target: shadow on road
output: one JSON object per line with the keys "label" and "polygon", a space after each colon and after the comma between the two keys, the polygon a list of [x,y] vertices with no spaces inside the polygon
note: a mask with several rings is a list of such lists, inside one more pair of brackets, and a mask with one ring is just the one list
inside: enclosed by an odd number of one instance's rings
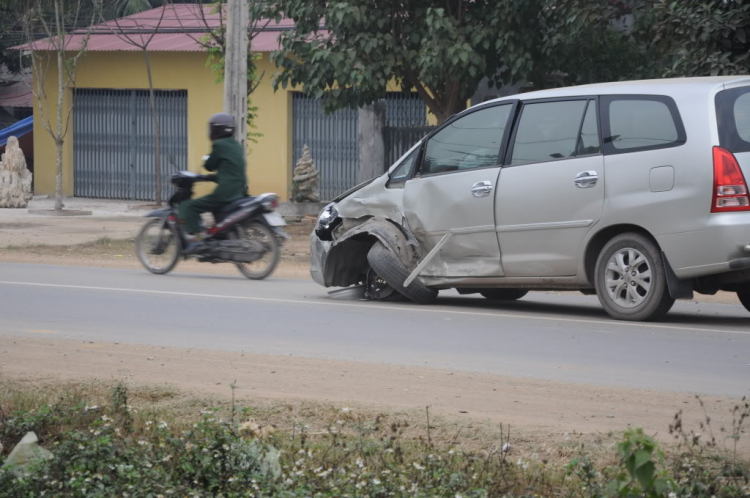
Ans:
{"label": "shadow on road", "polygon": [[[546,317],[561,316],[567,318],[606,320],[613,320],[600,306],[595,297],[551,295],[542,296],[546,301],[537,300],[541,295],[537,297],[532,294],[520,300],[511,302],[496,302],[472,296],[461,296],[439,297],[436,305],[492,312],[525,313]],[[678,301],[670,313],[662,320],[654,323],[666,325],[682,325],[696,327],[731,327],[746,330],[750,324],[750,314],[740,306],[723,304],[695,303]],[[561,302],[551,302],[557,299]]]}

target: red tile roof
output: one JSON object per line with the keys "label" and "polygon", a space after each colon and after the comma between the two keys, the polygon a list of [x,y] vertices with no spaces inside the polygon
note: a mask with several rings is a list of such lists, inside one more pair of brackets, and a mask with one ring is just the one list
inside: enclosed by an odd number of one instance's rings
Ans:
{"label": "red tile roof", "polygon": [[[162,7],[94,26],[87,44],[86,51],[139,51],[140,48],[127,41],[124,35],[140,44],[149,38],[158,27],[157,31],[148,46],[149,51],[155,52],[159,51],[164,52],[178,51],[195,52],[205,50],[199,40],[210,31],[217,29],[222,25],[221,13],[213,13],[213,6],[194,4],[172,4],[165,7],[162,19]],[[256,52],[269,52],[279,49],[279,32],[293,28],[294,24],[291,19],[283,19],[279,22],[271,21],[261,21],[258,25],[263,30],[256,34],[252,44],[252,50]],[[66,47],[71,51],[78,51],[84,42],[86,30],[80,30],[66,38]],[[25,50],[55,50],[56,45],[53,40],[48,38],[15,48]],[[224,15],[223,24],[226,25],[226,19]]]}
{"label": "red tile roof", "polygon": [[24,82],[18,82],[7,86],[0,86],[0,107],[32,107],[32,91],[28,83]]}

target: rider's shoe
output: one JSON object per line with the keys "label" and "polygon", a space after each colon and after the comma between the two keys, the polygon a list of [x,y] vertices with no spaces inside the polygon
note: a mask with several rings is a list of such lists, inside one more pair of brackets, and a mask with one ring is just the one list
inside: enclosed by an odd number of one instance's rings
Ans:
{"label": "rider's shoe", "polygon": [[185,238],[187,244],[183,251],[186,254],[195,254],[199,252],[204,248],[206,244],[200,236],[190,235],[186,235]]}

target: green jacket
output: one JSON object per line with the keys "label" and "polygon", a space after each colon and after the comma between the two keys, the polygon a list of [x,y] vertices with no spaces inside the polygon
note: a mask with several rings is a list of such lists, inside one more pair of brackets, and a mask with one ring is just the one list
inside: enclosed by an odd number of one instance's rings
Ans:
{"label": "green jacket", "polygon": [[245,159],[241,146],[234,138],[228,137],[213,141],[211,154],[204,164],[205,169],[211,172],[216,172],[218,185],[210,195],[212,199],[224,202],[231,202],[247,195],[247,185]]}

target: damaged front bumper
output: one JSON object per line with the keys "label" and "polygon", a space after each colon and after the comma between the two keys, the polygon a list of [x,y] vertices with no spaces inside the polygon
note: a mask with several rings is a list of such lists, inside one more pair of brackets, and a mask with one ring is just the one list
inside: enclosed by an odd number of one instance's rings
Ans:
{"label": "damaged front bumper", "polygon": [[317,231],[311,234],[311,276],[315,282],[325,287],[346,287],[359,284],[365,280],[369,264],[367,260],[368,254],[373,245],[379,242],[394,253],[408,269],[416,268],[419,258],[418,245],[414,239],[393,222],[384,218],[371,218],[346,230],[330,242],[322,239]]}
{"label": "damaged front bumper", "polygon": [[331,242],[321,240],[313,230],[313,232],[310,237],[311,257],[311,276],[315,282],[322,286],[326,287],[325,276],[325,267],[330,249],[331,245]]}

